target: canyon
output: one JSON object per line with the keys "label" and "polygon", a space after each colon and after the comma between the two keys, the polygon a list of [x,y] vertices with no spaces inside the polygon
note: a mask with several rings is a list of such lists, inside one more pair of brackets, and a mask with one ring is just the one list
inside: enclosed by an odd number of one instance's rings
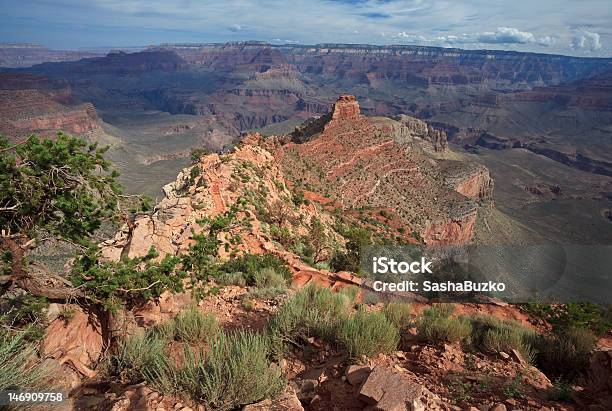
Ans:
{"label": "canyon", "polygon": [[[105,56],[89,56],[79,61],[46,61],[30,67],[3,68],[0,86],[6,103],[0,114],[2,133],[17,141],[31,130],[51,135],[56,127],[111,146],[109,155],[122,173],[122,182],[130,192],[143,192],[159,198],[163,184],[173,180],[177,172],[189,164],[189,149],[200,146],[210,151],[227,150],[247,132],[287,136],[296,144],[307,143],[312,134],[328,134],[330,109],[339,94],[355,95],[362,117],[354,119],[357,124],[390,133],[397,140],[410,139],[415,132],[431,143],[425,150],[446,158],[435,166],[436,172],[456,192],[475,201],[492,200],[496,207],[486,224],[493,225],[492,217],[512,232],[498,212],[512,217],[526,237],[551,236],[559,241],[612,241],[602,210],[610,209],[612,157],[610,143],[612,112],[610,107],[612,60],[502,51],[448,49],[416,46],[381,46],[330,44],[311,45],[274,45],[256,41],[219,44],[161,44],[136,53],[112,52]],[[448,230],[461,237],[461,228],[435,224],[431,219],[428,234],[432,238]],[[560,213],[557,219],[569,221],[567,233],[538,222]],[[546,196],[525,188],[544,185],[558,187],[562,195]],[[372,157],[377,147],[364,146],[364,155]],[[25,113],[17,107],[38,106],[37,112]],[[470,214],[468,208],[452,217],[461,220]],[[578,210],[581,203],[587,204],[588,216]],[[367,120],[365,125],[365,118],[385,117],[392,120]],[[588,234],[579,235],[580,227],[588,227]],[[537,227],[537,234],[527,227]]]}
{"label": "canyon", "polygon": [[[94,233],[99,253],[74,260],[71,246],[45,238],[28,256],[34,264],[24,267],[24,277],[47,264],[58,273],[44,282],[51,288],[77,291],[67,299],[55,299],[41,311],[41,349],[30,353],[53,371],[47,379],[69,395],[67,409],[145,409],[190,411],[217,408],[212,394],[199,389],[208,383],[220,385],[221,409],[270,410],[388,409],[399,410],[571,410],[570,400],[584,409],[606,409],[612,403],[610,329],[600,331],[597,350],[586,327],[578,371],[588,377],[564,388],[569,398],[561,397],[556,365],[575,373],[578,343],[563,339],[551,305],[549,316],[484,294],[446,306],[435,297],[397,289],[382,294],[359,266],[364,247],[398,245],[441,250],[484,245],[612,244],[611,60],[493,51],[472,51],[426,47],[349,45],[277,46],[259,42],[154,46],[137,53],[115,52],[68,62],[73,56],[40,52],[3,60],[14,67],[0,70],[0,133],[19,146],[32,132],[52,139],[59,130],[110,148],[104,155],[120,172],[129,211]],[[271,371],[280,378],[279,392],[236,398]],[[226,350],[240,333],[261,337],[263,366],[256,367],[256,349]],[[151,209],[141,210],[129,202],[142,192],[158,198]],[[607,327],[602,314],[579,312],[574,324],[588,316]],[[7,288],[5,299],[30,290]],[[390,344],[380,350],[377,343],[391,332]]]}

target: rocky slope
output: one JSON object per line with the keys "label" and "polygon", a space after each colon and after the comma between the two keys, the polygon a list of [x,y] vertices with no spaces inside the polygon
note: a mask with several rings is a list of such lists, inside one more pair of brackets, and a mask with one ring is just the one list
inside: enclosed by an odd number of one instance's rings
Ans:
{"label": "rocky slope", "polygon": [[58,131],[75,134],[87,134],[99,128],[100,124],[95,108],[90,104],[73,104],[72,90],[65,84],[58,81],[53,82],[41,77],[25,75],[15,75],[7,73],[0,73],[0,107],[2,107],[0,121],[0,133],[12,139],[20,139],[32,133],[37,133],[45,136],[54,135]]}
{"label": "rocky slope", "polygon": [[[422,121],[402,115],[396,120],[377,117],[372,118],[361,116],[358,104],[353,96],[342,95],[333,107],[330,116],[319,119],[324,125],[316,126],[314,121],[296,131],[299,143],[291,142],[279,147],[274,153],[281,163],[286,174],[298,185],[323,193],[340,202],[345,209],[357,209],[365,207],[392,209],[407,223],[409,232],[416,231],[429,244],[460,244],[469,242],[472,237],[478,208],[477,201],[488,201],[493,185],[485,167],[436,157],[446,150],[446,138],[443,132],[433,129]],[[307,137],[308,130],[319,133]]]}
{"label": "rocky slope", "polygon": [[[144,256],[153,245],[162,255],[188,253],[196,234],[205,234],[201,220],[236,213],[233,219],[218,236],[220,260],[226,260],[245,253],[274,255],[289,265],[292,289],[275,296],[258,296],[256,287],[220,284],[216,278],[205,285],[211,292],[197,301],[190,291],[163,294],[125,313],[122,324],[132,336],[161,325],[189,309],[217,317],[221,329],[266,332],[269,322],[296,291],[312,283],[345,293],[350,285],[359,287],[349,309],[379,312],[384,309],[386,301],[410,294],[373,294],[371,284],[349,272],[334,272],[308,264],[284,238],[326,236],[331,248],[343,249],[345,240],[337,230],[338,214],[350,215],[353,208],[366,205],[399,214],[404,219],[426,212],[432,224],[406,226],[419,229],[429,244],[458,244],[470,241],[480,205],[489,203],[493,184],[485,167],[455,159],[446,144],[445,134],[416,119],[405,116],[395,119],[362,116],[354,96],[342,95],[316,133],[297,143],[289,136],[266,138],[257,133],[248,134],[230,153],[203,155],[164,187],[165,197],[150,214],[138,216],[102,246],[107,260]],[[282,360],[273,363],[289,381],[282,395],[244,406],[244,410],[354,410],[367,409],[456,411],[473,407],[489,411],[524,409],[529,411],[572,410],[573,405],[550,397],[554,383],[516,350],[495,350],[475,353],[462,349],[459,343],[431,343],[420,340],[412,326],[401,327],[397,347],[386,353],[351,360],[342,348],[314,336],[289,344]],[[53,383],[70,392],[69,407],[76,409],[204,411],[202,404],[144,381],[132,386],[109,372],[113,362],[105,362],[104,330],[97,315],[72,304],[53,304],[42,349],[46,364],[54,369]],[[503,303],[483,304],[456,304],[456,314],[466,316],[492,315],[537,330],[529,317],[517,308]],[[576,402],[582,406],[605,407],[609,402],[611,387],[598,381],[576,391]],[[592,372],[609,374],[610,350],[602,349],[593,354]],[[413,297],[410,324],[429,306],[425,299]],[[185,348],[183,342],[171,340],[164,353],[175,360]],[[396,203],[377,204],[376,194],[398,193],[407,197]],[[340,195],[319,192],[333,186]],[[471,214],[457,218],[465,208]],[[197,341],[198,348],[207,347],[206,342]]]}
{"label": "rocky slope", "polygon": [[[202,229],[198,222],[201,218],[213,217],[229,212],[236,204],[244,204],[244,208],[238,211],[236,227],[221,235],[222,242],[219,251],[222,258],[228,258],[231,253],[244,252],[255,254],[270,253],[278,256],[289,264],[295,275],[295,281],[302,284],[311,281],[312,277],[329,284],[339,286],[353,283],[352,276],[348,274],[343,278],[324,270],[315,270],[301,260],[299,256],[278,237],[278,230],[285,230],[289,236],[298,238],[309,233],[315,221],[322,224],[329,238],[330,246],[342,247],[344,240],[333,228],[335,218],[318,203],[312,202],[296,205],[292,199],[294,195],[288,187],[288,182],[272,154],[260,146],[261,136],[257,134],[246,137],[241,147],[231,153],[220,156],[215,154],[205,156],[198,162],[181,172],[175,181],[164,187],[166,198],[161,201],[152,215],[137,218],[131,228],[126,227],[111,241],[105,245],[105,257],[117,261],[122,255],[130,257],[144,256],[152,245],[163,254],[173,255],[186,251],[193,242],[192,235],[200,233]],[[237,243],[232,238],[240,238]]]}

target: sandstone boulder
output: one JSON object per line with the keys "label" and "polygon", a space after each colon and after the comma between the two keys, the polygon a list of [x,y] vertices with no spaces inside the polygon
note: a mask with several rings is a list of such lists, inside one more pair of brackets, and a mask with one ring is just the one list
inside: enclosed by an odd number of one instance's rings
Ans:
{"label": "sandstone boulder", "polygon": [[78,371],[82,374],[90,378],[97,374],[91,368],[100,358],[102,352],[103,340],[100,322],[94,314],[84,312],[80,307],[74,308],[74,314],[70,319],[60,318],[55,319],[47,328],[45,338],[42,345],[42,351],[44,356],[56,359],[62,364],[67,363],[74,367]]}
{"label": "sandstone boulder", "polygon": [[360,384],[370,375],[371,369],[369,366],[351,365],[345,371],[346,380],[352,385],[356,385]]}
{"label": "sandstone boulder", "polygon": [[377,410],[397,411],[402,410],[411,411],[424,410],[424,406],[420,398],[426,394],[426,389],[421,385],[405,380],[398,374],[386,367],[382,366],[377,366],[372,371],[361,387],[359,394],[361,399],[372,406]]}

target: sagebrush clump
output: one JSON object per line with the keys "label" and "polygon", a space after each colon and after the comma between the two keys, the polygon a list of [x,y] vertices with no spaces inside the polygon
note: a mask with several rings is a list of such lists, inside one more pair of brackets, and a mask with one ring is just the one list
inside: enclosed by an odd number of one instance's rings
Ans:
{"label": "sagebrush clump", "polygon": [[351,358],[357,358],[361,356],[372,357],[379,353],[389,353],[396,350],[399,342],[399,332],[398,327],[388,320],[384,314],[377,312],[373,312],[369,313],[361,308],[355,315],[347,318],[340,322],[337,332],[337,339],[341,346],[345,348]]}
{"label": "sagebrush clump", "polygon": [[289,341],[294,341],[299,338],[314,336],[331,341],[334,336],[334,330],[338,322],[348,314],[349,306],[348,298],[343,295],[335,293],[329,289],[314,285],[309,285],[298,292],[293,298],[286,302],[276,315],[271,319],[269,327],[271,333],[282,340]]}
{"label": "sagebrush clump", "polygon": [[589,358],[596,344],[596,337],[587,329],[578,327],[574,327],[554,334],[541,337],[538,341],[537,346],[538,351],[537,360],[538,364],[541,368],[550,378],[571,381],[585,372],[589,364]]}
{"label": "sagebrush clump", "polygon": [[193,343],[214,337],[219,331],[219,327],[217,319],[214,315],[201,313],[198,309],[192,307],[178,314],[173,320],[175,333],[176,337],[183,341]]}
{"label": "sagebrush clump", "polygon": [[411,312],[411,308],[410,304],[406,303],[398,302],[391,302],[384,307],[383,312],[386,318],[396,326],[400,328],[406,327],[410,324],[412,317]]}
{"label": "sagebrush clump", "polygon": [[43,366],[36,358],[36,347],[32,344],[26,341],[27,331],[21,331],[16,333],[12,333],[0,328],[0,390],[5,390],[15,386],[30,390],[36,388],[42,388],[43,382],[51,375],[51,371]]}
{"label": "sagebrush clump", "polygon": [[526,327],[515,321],[501,320],[491,316],[482,315],[469,318],[473,331],[469,343],[473,347],[489,353],[508,352],[513,349],[517,350],[527,362],[533,363],[536,355],[536,343],[540,335],[533,330]]}
{"label": "sagebrush clump", "polygon": [[470,321],[462,317],[451,317],[454,310],[454,306],[449,304],[442,304],[425,309],[417,321],[417,333],[420,340],[426,342],[435,344],[443,342],[447,342],[451,343],[463,341],[470,336],[472,329]]}
{"label": "sagebrush clump", "polygon": [[149,386],[161,392],[186,397],[205,404],[212,409],[228,410],[274,396],[281,392],[286,383],[280,368],[272,363],[270,359],[272,353],[271,338],[267,335],[245,331],[227,333],[222,331],[217,333],[208,340],[208,350],[201,347],[191,348],[186,344],[183,350],[183,358],[179,363],[168,354],[168,348],[171,341],[163,338],[157,331],[133,335],[120,342],[113,359],[115,372],[123,379],[132,384],[146,381]]}
{"label": "sagebrush clump", "polygon": [[283,376],[280,367],[273,365],[269,359],[271,352],[271,339],[267,336],[246,331],[242,331],[231,334],[221,332],[211,343],[209,350],[204,354],[197,355],[187,349],[185,365],[179,372],[181,389],[191,398],[204,402],[210,409],[229,410],[267,398],[273,397],[281,392],[286,384],[286,380]]}

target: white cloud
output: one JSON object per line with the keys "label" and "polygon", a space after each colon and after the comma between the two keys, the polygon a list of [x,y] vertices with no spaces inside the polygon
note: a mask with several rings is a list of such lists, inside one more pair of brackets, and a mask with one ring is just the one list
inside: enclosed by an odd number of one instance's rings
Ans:
{"label": "white cloud", "polygon": [[525,32],[515,28],[509,27],[500,27],[494,32],[485,32],[476,34],[476,39],[478,43],[489,44],[522,44],[533,43],[535,42],[535,38],[533,34],[529,32]]}
{"label": "white cloud", "polygon": [[465,45],[480,46],[490,44],[504,45],[525,44],[536,44],[540,46],[548,47],[556,44],[556,37],[552,36],[546,36],[536,37],[533,33],[524,31],[510,27],[500,27],[495,31],[471,33],[464,33],[460,35],[449,35],[427,38],[423,36],[401,32],[395,35],[394,38],[400,38],[409,41],[423,43],[429,43],[439,45]]}
{"label": "white cloud", "polygon": [[182,0],[60,0],[31,0],[27,8],[18,0],[0,0],[2,7],[0,19],[0,37],[5,41],[37,41],[56,47],[99,45],[136,45],[166,42],[197,42],[242,40],[293,39],[305,44],[338,42],[391,44],[395,43],[478,48],[510,49],[524,51],[547,51],[564,54],[609,56],[612,52],[612,34],[609,30],[612,10],[604,0],[541,0],[515,0],[500,13],[499,2],[487,0],[454,1],[444,0],[297,0],[288,7],[286,0],[210,0],[204,1]]}
{"label": "white cloud", "polygon": [[585,50],[593,52],[602,48],[602,44],[600,40],[600,35],[597,33],[585,31],[574,34],[572,41],[570,45],[573,49],[580,50]]}
{"label": "white cloud", "polygon": [[536,42],[539,45],[547,47],[554,46],[552,45],[556,44],[556,37],[552,36],[542,36],[544,37],[539,37]]}
{"label": "white cloud", "polygon": [[417,42],[419,43],[428,41],[424,36],[420,35],[410,34],[404,31],[396,33],[397,34],[390,36],[393,38],[401,40],[399,41],[410,42]]}

